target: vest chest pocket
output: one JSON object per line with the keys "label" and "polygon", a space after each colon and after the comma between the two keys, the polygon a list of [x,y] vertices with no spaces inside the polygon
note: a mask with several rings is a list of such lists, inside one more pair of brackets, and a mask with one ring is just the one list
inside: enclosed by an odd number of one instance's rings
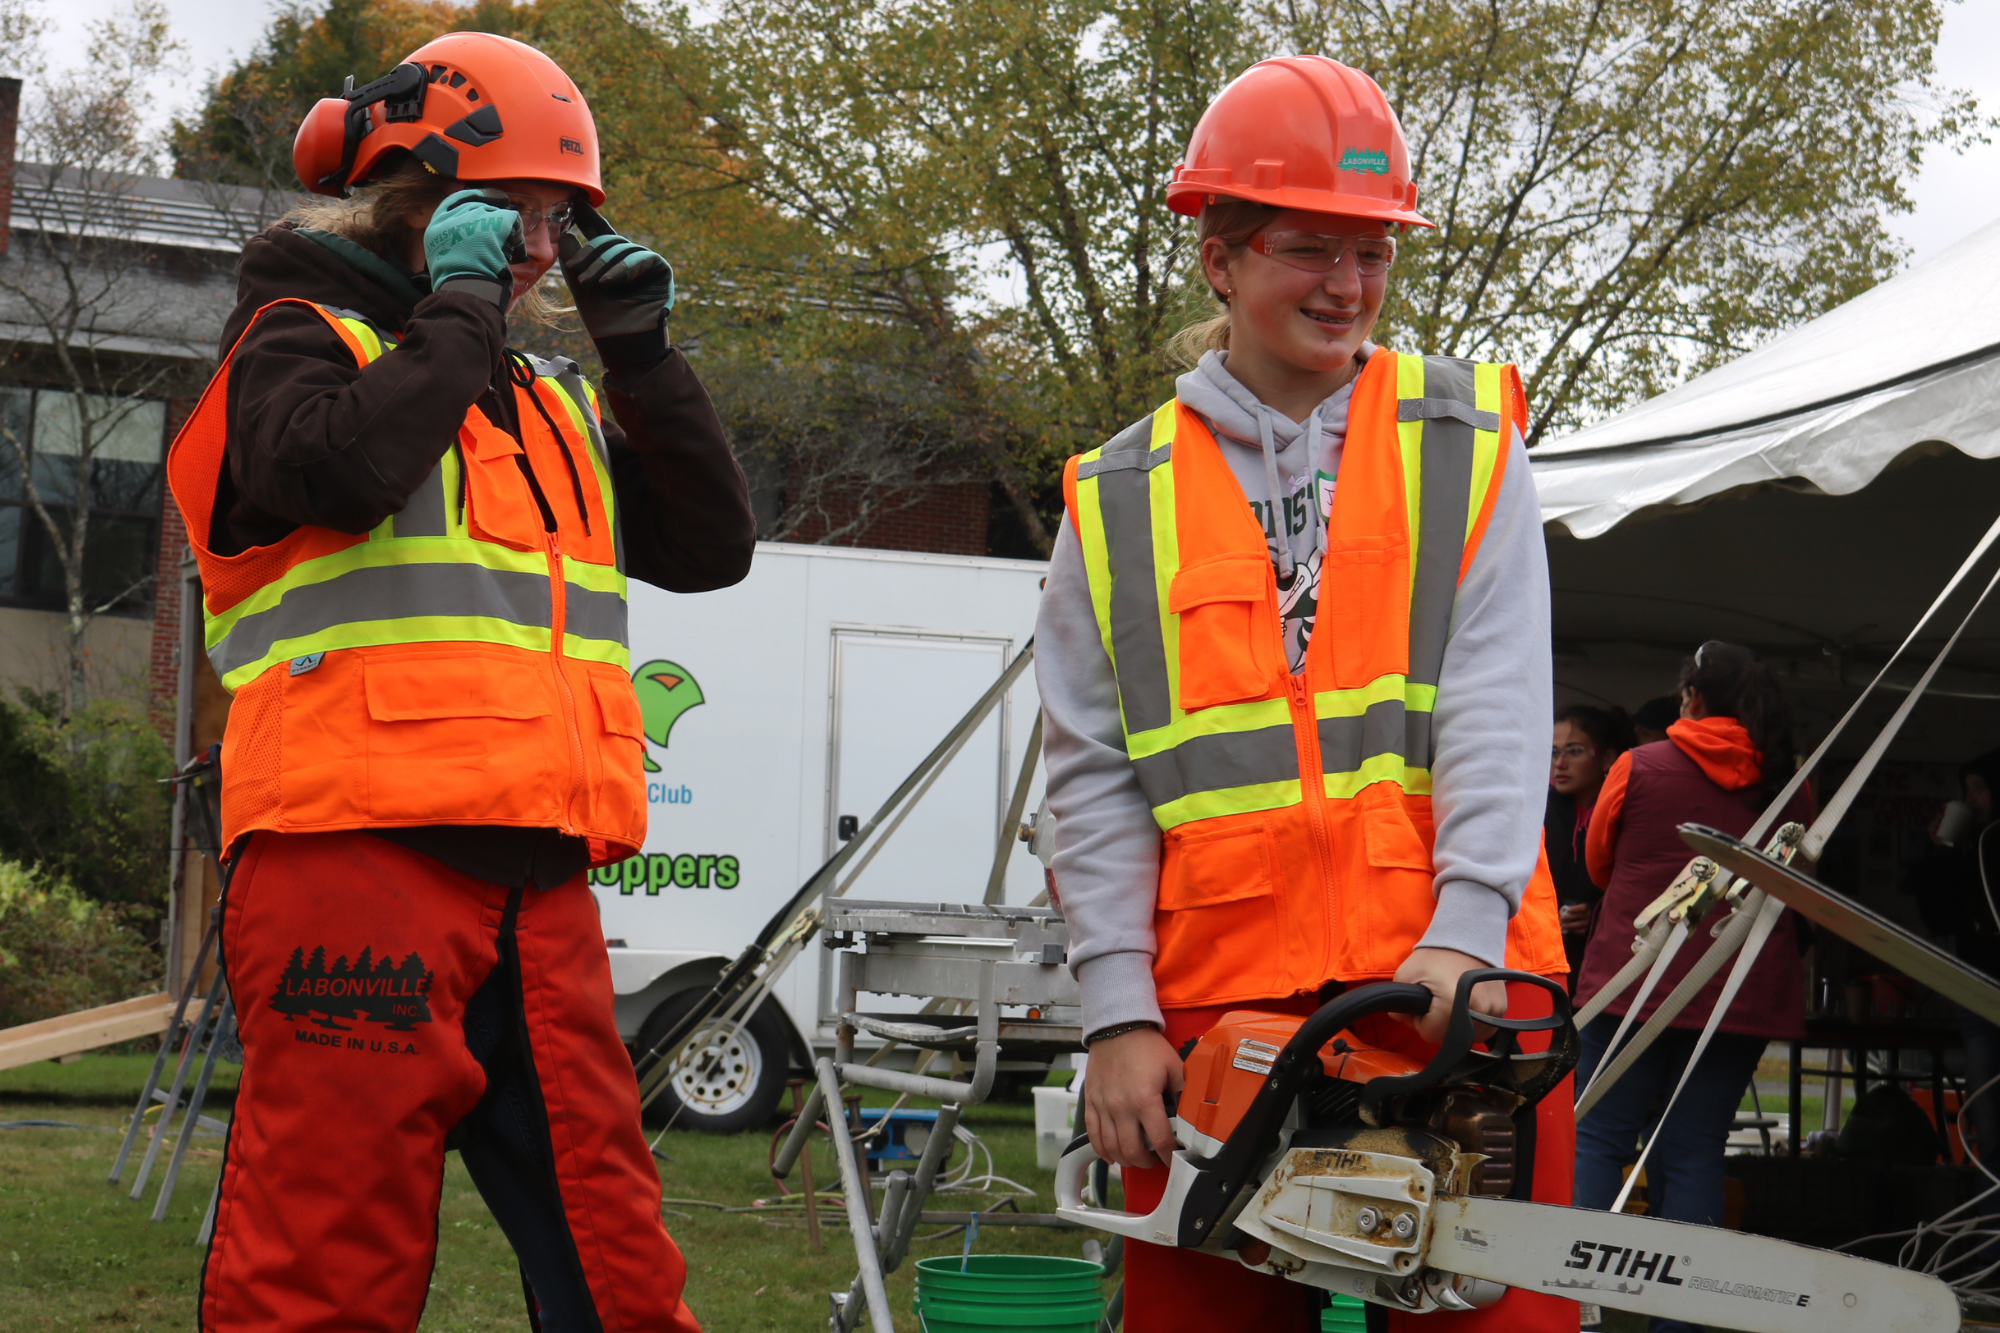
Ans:
{"label": "vest chest pocket", "polygon": [[544,524],[522,468],[523,450],[510,434],[492,425],[476,407],[469,412],[459,434],[465,461],[467,497],[467,524],[474,537],[519,550],[540,550],[544,541]]}
{"label": "vest chest pocket", "polygon": [[1184,712],[1260,698],[1269,694],[1276,683],[1278,664],[1273,585],[1268,558],[1262,553],[1228,553],[1191,563],[1175,573],[1169,588],[1168,611],[1178,617],[1179,706]]}
{"label": "vest chest pocket", "polygon": [[1408,671],[1410,598],[1409,545],[1405,535],[1331,537],[1323,559],[1314,637],[1330,636],[1337,688],[1360,688],[1384,673]]}
{"label": "vest chest pocket", "polygon": [[1408,869],[1433,874],[1434,864],[1430,848],[1393,783],[1375,783],[1363,789],[1356,798],[1361,810],[1367,864],[1377,869]]}
{"label": "vest chest pocket", "polygon": [[1212,1002],[1215,996],[1243,994],[1247,979],[1264,975],[1269,955],[1284,948],[1274,870],[1273,837],[1263,820],[1235,818],[1223,826],[1171,832],[1165,838],[1154,924],[1156,944],[1154,970],[1159,1002],[1167,1006]]}
{"label": "vest chest pocket", "polygon": [[[564,742],[553,688],[544,670],[524,669],[519,652],[470,645],[449,654],[422,653],[367,661],[364,674],[368,807],[371,818],[392,823],[464,821],[469,811],[492,822],[515,822],[550,805]],[[296,679],[309,682],[315,672]]]}

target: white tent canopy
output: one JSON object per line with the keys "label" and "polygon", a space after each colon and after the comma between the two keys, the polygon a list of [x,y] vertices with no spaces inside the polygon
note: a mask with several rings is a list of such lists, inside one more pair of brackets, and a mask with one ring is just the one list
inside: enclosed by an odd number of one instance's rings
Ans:
{"label": "white tent canopy", "polygon": [[1858,492],[1913,446],[1942,442],[1978,460],[2000,457],[2000,220],[1935,256],[1745,356],[1585,430],[1544,444],[1533,452],[1533,466],[1545,522],[1563,525],[1575,537],[1594,538],[1646,507],[1687,505],[1742,486],[1778,481],[1836,496]]}

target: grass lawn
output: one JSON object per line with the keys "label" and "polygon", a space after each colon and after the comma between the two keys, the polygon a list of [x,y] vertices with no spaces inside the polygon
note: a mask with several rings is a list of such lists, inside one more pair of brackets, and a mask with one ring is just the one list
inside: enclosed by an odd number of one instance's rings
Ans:
{"label": "grass lawn", "polygon": [[[166,1222],[151,1224],[152,1191],[141,1205],[105,1182],[123,1124],[150,1062],[146,1055],[93,1055],[68,1065],[41,1064],[0,1072],[0,1122],[61,1119],[96,1129],[0,1129],[0,1328],[7,1330],[190,1330],[202,1252],[192,1243],[219,1169],[220,1138],[198,1137]],[[812,1252],[796,1208],[754,1204],[778,1196],[767,1171],[768,1132],[722,1138],[670,1130],[659,1143],[669,1228],[690,1263],[689,1302],[709,1333],[805,1333],[825,1327],[828,1291],[845,1290],[856,1269],[843,1213],[831,1198],[822,1210],[823,1249]],[[526,1328],[513,1253],[453,1154],[446,1172],[437,1265],[422,1330],[467,1333]],[[1018,1205],[1025,1212],[1053,1211],[1052,1176],[1035,1165],[1031,1107],[1010,1104],[975,1107],[965,1121],[991,1150],[995,1171],[1037,1192]],[[977,1235],[975,1252],[1079,1255],[1084,1233],[988,1226]],[[914,1259],[961,1252],[963,1234],[921,1242],[889,1284],[898,1330],[913,1329]],[[226,1119],[234,1092],[235,1068],[222,1065],[207,1112]],[[935,1198],[933,1210],[984,1208],[996,1195]],[[1645,1321],[1613,1312],[1602,1327],[1607,1333],[1640,1333]],[[823,1139],[814,1152],[815,1182],[824,1186],[835,1177]]]}
{"label": "grass lawn", "polygon": [[[219,1169],[219,1138],[198,1137],[165,1222],[151,1224],[152,1190],[141,1205],[105,1182],[123,1124],[150,1062],[144,1055],[93,1055],[69,1065],[42,1064],[0,1072],[0,1122],[62,1120],[95,1128],[0,1130],[0,1327],[9,1330],[190,1330],[202,1252],[192,1243]],[[823,1249],[811,1251],[799,1210],[782,1204],[758,1209],[755,1201],[778,1197],[767,1170],[768,1132],[722,1138],[670,1130],[658,1145],[670,1160],[658,1163],[669,1205],[668,1226],[690,1263],[689,1301],[707,1330],[728,1333],[824,1328],[829,1290],[845,1290],[856,1268],[843,1214],[832,1198],[822,1208]],[[453,1154],[447,1167],[437,1266],[422,1329],[453,1333],[525,1328],[520,1285],[511,1250]],[[976,1108],[966,1120],[992,1150],[994,1169],[1038,1193],[1020,1201],[1021,1211],[1052,1212],[1051,1175],[1035,1166],[1031,1107],[1006,1105]],[[974,1242],[977,1252],[1080,1254],[1083,1233],[1035,1228],[986,1227]],[[915,1277],[908,1262],[888,1283],[899,1329],[916,1327],[910,1309]],[[234,1068],[222,1066],[207,1112],[226,1119],[234,1090]],[[913,1258],[961,1252],[963,1233],[914,1246]],[[994,1196],[937,1197],[932,1208],[966,1210],[988,1206]],[[815,1182],[825,1186],[834,1174],[823,1139],[814,1154]]]}

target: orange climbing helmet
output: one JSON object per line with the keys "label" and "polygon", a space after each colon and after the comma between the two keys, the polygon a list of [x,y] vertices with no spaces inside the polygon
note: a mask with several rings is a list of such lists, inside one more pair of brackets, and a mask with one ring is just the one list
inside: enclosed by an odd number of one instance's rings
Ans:
{"label": "orange climbing helmet", "polygon": [[523,43],[492,34],[461,32],[444,35],[418,49],[388,74],[358,88],[350,77],[342,97],[321,99],[303,120],[294,144],[294,165],[302,185],[314,193],[341,197],[389,164],[392,150],[406,150],[439,177],[469,181],[531,179],[571,185],[585,192],[593,207],[604,202],[593,116],[577,86],[549,56]]}
{"label": "orange climbing helmet", "polygon": [[1367,74],[1319,55],[1277,57],[1253,65],[1218,94],[1196,125],[1183,161],[1175,167],[1167,190],[1169,207],[1192,217],[1217,196],[1244,199],[1282,208],[1364,217],[1398,225],[1435,226],[1416,211],[1417,194],[1405,138],[1381,88]]}

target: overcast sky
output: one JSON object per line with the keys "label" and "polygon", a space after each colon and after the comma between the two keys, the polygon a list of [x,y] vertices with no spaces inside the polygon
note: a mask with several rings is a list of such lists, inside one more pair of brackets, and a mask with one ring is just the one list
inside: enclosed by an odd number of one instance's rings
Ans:
{"label": "overcast sky", "polygon": [[[1933,152],[1914,186],[1915,213],[1895,219],[1892,225],[1920,261],[2000,215],[2000,133],[1994,142],[1958,155]],[[248,53],[272,12],[269,0],[165,0],[190,55],[187,74],[170,90],[170,102],[190,103],[204,83],[206,74]],[[1940,82],[1976,93],[1986,114],[2000,113],[2000,0],[1960,0],[1948,4],[1938,59]],[[86,22],[115,10],[119,0],[64,0],[46,5],[59,24],[50,44],[54,67],[60,69],[80,63]],[[383,71],[354,71],[361,82]]]}

